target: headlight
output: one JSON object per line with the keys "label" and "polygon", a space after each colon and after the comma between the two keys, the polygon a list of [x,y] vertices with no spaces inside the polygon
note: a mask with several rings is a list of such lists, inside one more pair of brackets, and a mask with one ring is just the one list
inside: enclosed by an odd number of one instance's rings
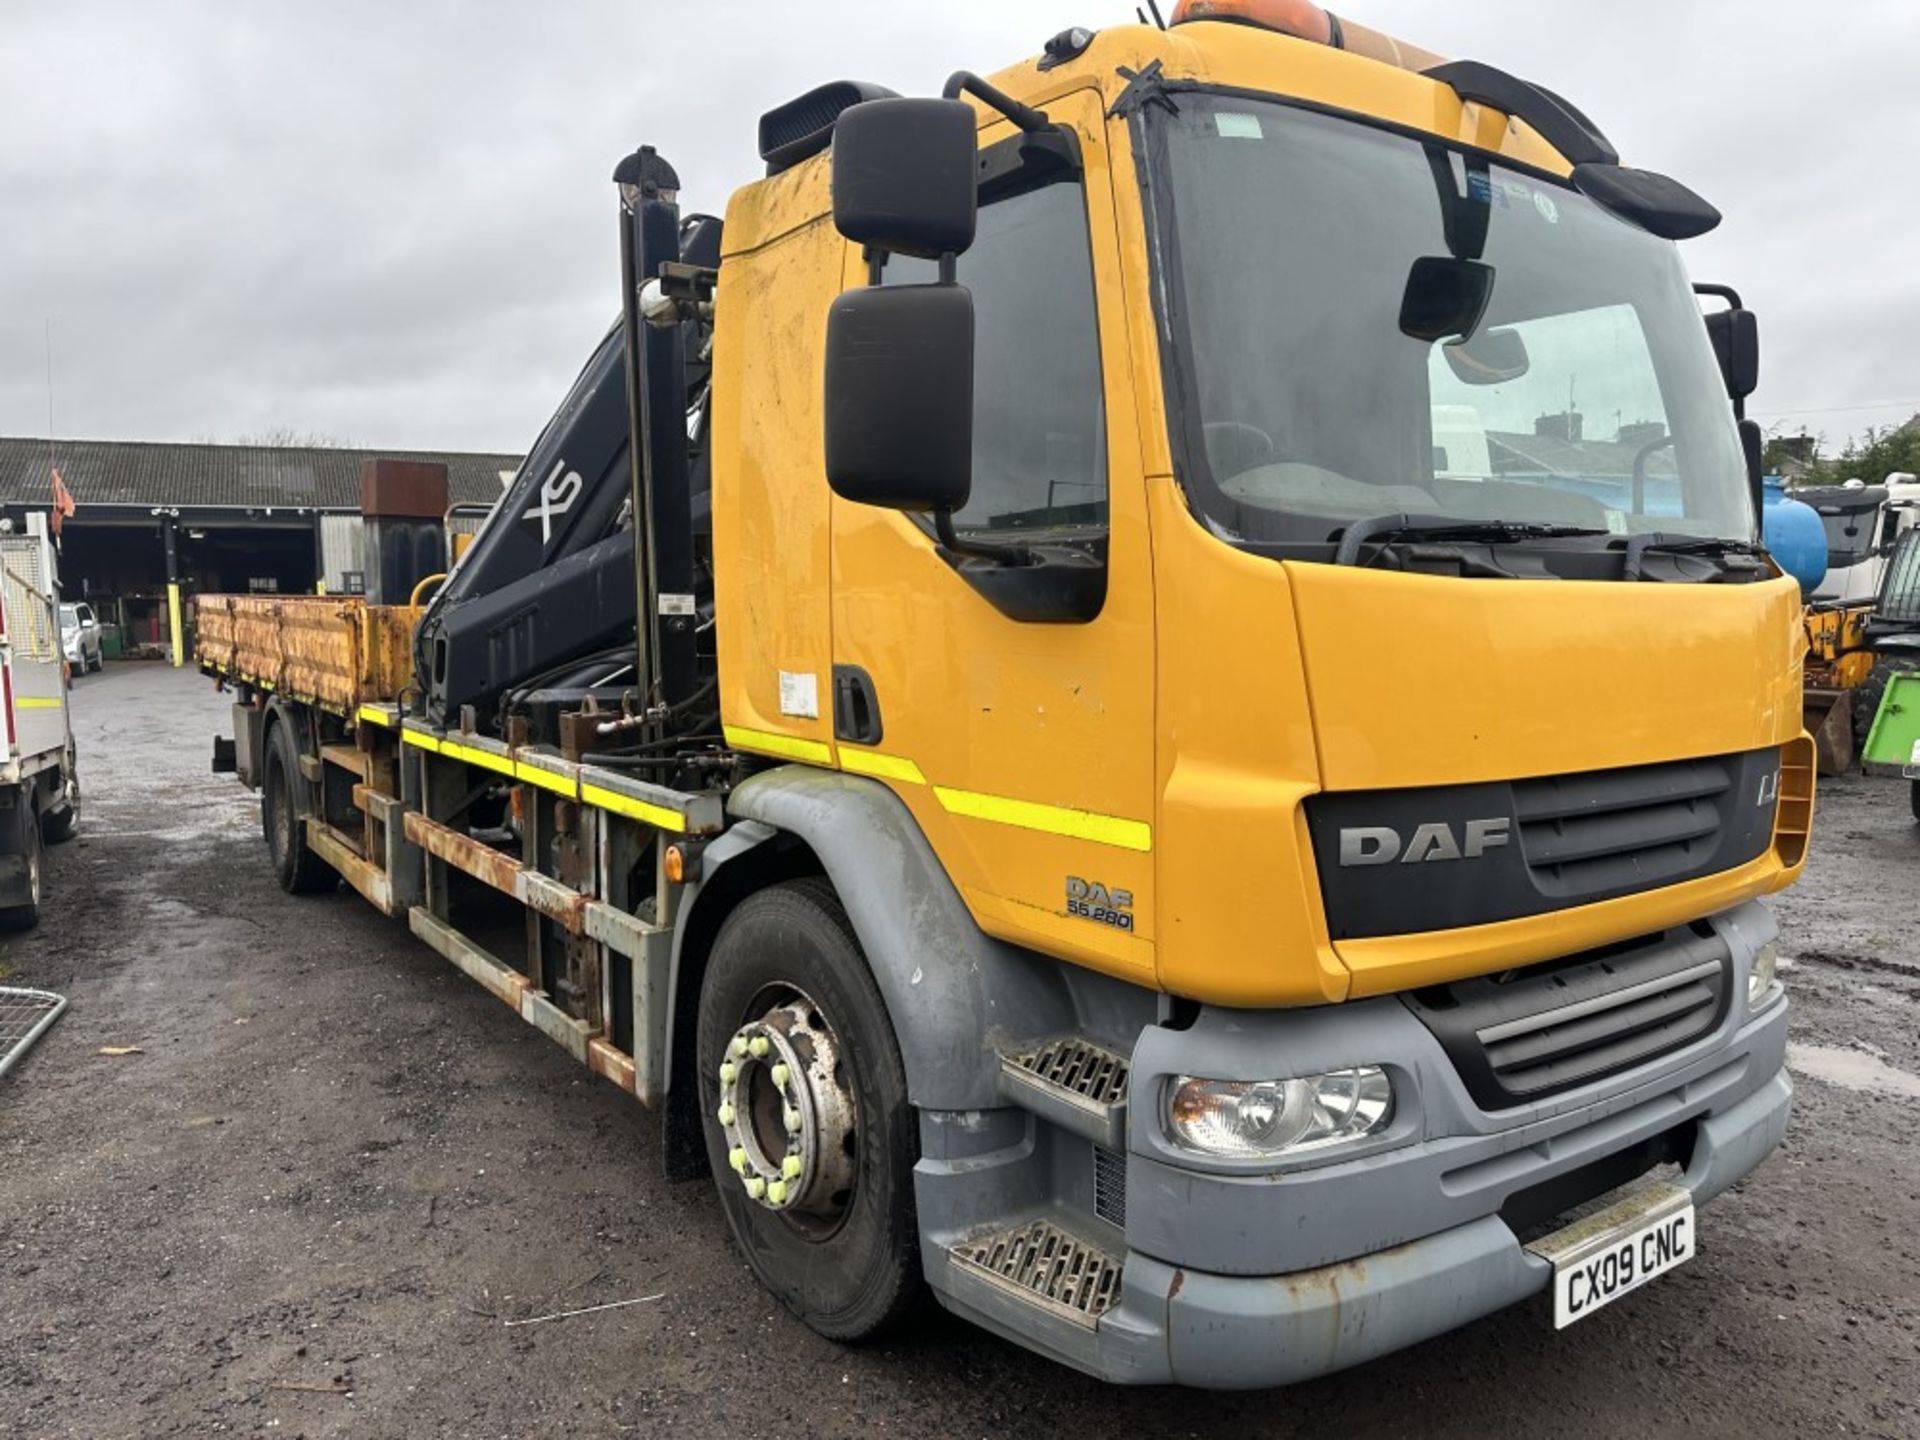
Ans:
{"label": "headlight", "polygon": [[1178,1076],[1169,1090],[1167,1118],[1170,1133],[1182,1146],[1208,1155],[1236,1159],[1274,1158],[1354,1142],[1382,1131],[1392,1120],[1393,1085],[1383,1068],[1368,1066],[1297,1079],[1241,1082]]}
{"label": "headlight", "polygon": [[1776,984],[1778,957],[1777,946],[1773,943],[1767,943],[1756,952],[1750,969],[1748,990],[1749,1010],[1757,1010],[1766,1001]]}

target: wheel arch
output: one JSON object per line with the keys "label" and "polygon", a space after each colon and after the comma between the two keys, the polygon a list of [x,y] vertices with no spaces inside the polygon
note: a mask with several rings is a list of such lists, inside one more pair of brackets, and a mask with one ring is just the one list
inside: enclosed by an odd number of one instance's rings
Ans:
{"label": "wheel arch", "polygon": [[676,932],[670,991],[668,1162],[671,1171],[687,1137],[698,1148],[701,1122],[691,1080],[691,1039],[706,958],[727,914],[762,888],[802,874],[821,873],[833,884],[875,977],[901,1050],[911,1101],[924,1110],[980,1110],[1001,1106],[996,1038],[1037,1037],[1070,1030],[1088,993],[1121,984],[990,938],[978,927],[912,814],[891,790],[876,781],[800,766],[785,766],[755,776],[734,792],[728,807],[738,822],[702,856],[701,881],[685,903]]}

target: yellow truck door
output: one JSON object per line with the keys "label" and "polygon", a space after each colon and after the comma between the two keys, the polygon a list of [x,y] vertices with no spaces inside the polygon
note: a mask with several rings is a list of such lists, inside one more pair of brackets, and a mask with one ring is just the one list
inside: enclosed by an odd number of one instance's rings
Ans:
{"label": "yellow truck door", "polygon": [[[841,768],[889,783],[912,810],[982,928],[997,936],[1145,983],[1153,982],[1154,658],[1150,553],[1107,145],[1098,96],[1086,90],[1044,104],[1050,118],[1076,130],[1085,171],[994,196],[981,206],[976,244],[959,261],[958,279],[974,293],[976,328],[973,496],[955,520],[961,537],[1004,544],[1065,543],[1105,557],[1107,585],[1099,614],[1084,623],[1042,623],[1012,618],[958,574],[922,519],[834,498],[832,502],[832,644],[836,688],[869,686],[879,731],[854,744],[841,724],[835,747]],[[928,283],[934,267],[894,256],[885,283]],[[863,258],[849,246],[846,283],[864,283]],[[981,132],[982,150],[1013,132],[997,122]]]}

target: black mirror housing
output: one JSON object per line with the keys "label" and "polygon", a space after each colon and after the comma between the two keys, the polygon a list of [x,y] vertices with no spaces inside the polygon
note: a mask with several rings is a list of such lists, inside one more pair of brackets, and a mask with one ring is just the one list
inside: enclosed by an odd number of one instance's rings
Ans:
{"label": "black mirror housing", "polygon": [[856,104],[840,114],[834,129],[832,195],[836,227],[847,239],[875,249],[935,260],[965,251],[973,244],[977,215],[977,118],[972,106],[961,100],[892,97]]}
{"label": "black mirror housing", "polygon": [[1712,313],[1705,317],[1705,324],[1730,397],[1737,402],[1743,402],[1757,390],[1759,379],[1759,345],[1757,319],[1753,312],[1736,308]]}
{"label": "black mirror housing", "polygon": [[1484,316],[1493,292],[1495,270],[1482,262],[1445,257],[1424,257],[1414,260],[1403,297],[1400,319],[1401,330],[1412,338],[1432,342],[1473,335]]}
{"label": "black mirror housing", "polygon": [[833,303],[828,317],[824,417],[827,478],[835,494],[848,501],[911,511],[955,511],[965,507],[971,490],[975,314],[970,290],[958,285],[868,287],[845,292]]}

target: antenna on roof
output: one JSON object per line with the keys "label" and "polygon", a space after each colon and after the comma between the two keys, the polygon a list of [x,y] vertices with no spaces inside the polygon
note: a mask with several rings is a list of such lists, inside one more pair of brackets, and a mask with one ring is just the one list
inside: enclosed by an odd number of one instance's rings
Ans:
{"label": "antenna on roof", "polygon": [[[1160,30],[1165,31],[1167,27],[1156,0],[1145,0],[1147,10],[1151,12],[1152,20]],[[1147,23],[1147,16],[1137,10],[1142,24]]]}

